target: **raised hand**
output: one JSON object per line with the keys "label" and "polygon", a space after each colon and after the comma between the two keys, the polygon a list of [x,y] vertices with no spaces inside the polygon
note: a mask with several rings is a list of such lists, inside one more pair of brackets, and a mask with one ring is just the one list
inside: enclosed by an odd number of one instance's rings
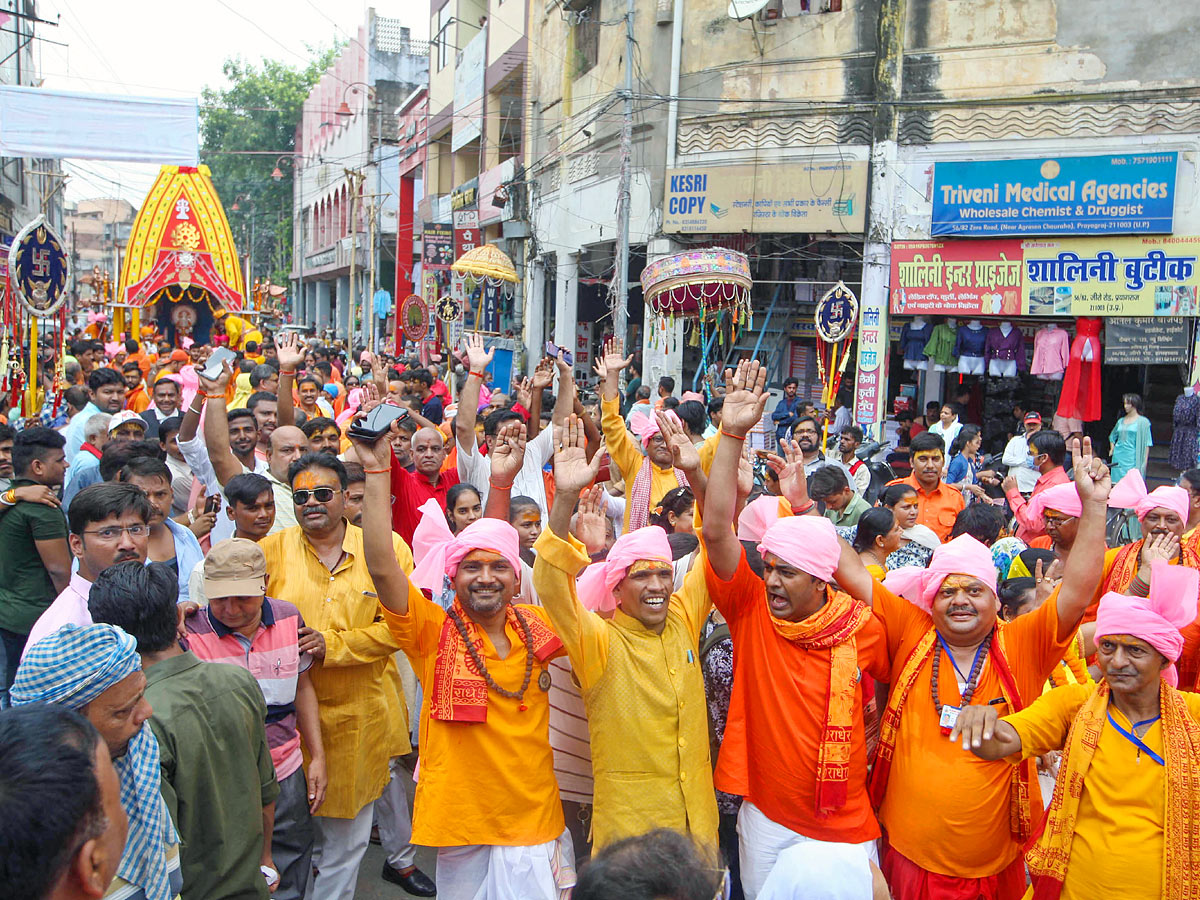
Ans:
{"label": "raised hand", "polygon": [[[387,432],[374,441],[356,437],[352,430],[348,430],[347,435],[350,439],[361,463],[366,469],[391,469],[392,449],[391,442],[399,430],[398,422],[393,422]],[[355,416],[356,421],[362,419],[367,413],[361,409]]]}
{"label": "raised hand", "polygon": [[692,472],[699,468],[701,463],[698,452],[690,439],[684,432],[681,425],[675,417],[669,416],[657,410],[654,414],[663,437],[672,452],[673,466],[687,472]]}
{"label": "raised hand", "polygon": [[726,369],[725,378],[727,389],[722,410],[722,430],[732,435],[743,436],[761,420],[769,395],[765,389],[766,371],[757,360],[741,360],[735,370]]}
{"label": "raised hand", "polygon": [[607,518],[605,510],[604,489],[601,485],[595,485],[581,495],[576,513],[572,520],[571,531],[584,545],[589,555],[597,553],[605,548],[607,533]]}
{"label": "raised hand", "polygon": [[618,372],[629,366],[633,360],[633,355],[624,356],[623,342],[620,338],[612,337],[605,344],[602,359],[608,375]]}
{"label": "raised hand", "polygon": [[597,452],[589,464],[586,452],[587,441],[582,420],[572,412],[567,418],[563,425],[555,427],[554,475],[557,491],[565,495],[575,495],[592,484],[598,473],[603,452]]}
{"label": "raised hand", "polygon": [[369,412],[382,403],[382,396],[378,385],[372,381],[364,383],[361,386],[363,393],[359,411],[364,414]]}
{"label": "raised hand", "polygon": [[496,485],[501,487],[510,486],[521,470],[526,452],[526,431],[523,423],[516,420],[509,420],[500,425],[493,440],[489,442],[489,457],[491,468],[490,480]]}
{"label": "raised hand", "polygon": [[1091,438],[1086,436],[1081,440],[1073,439],[1068,449],[1074,461],[1074,479],[1081,501],[1088,502],[1106,503],[1112,486],[1109,470],[1102,460],[1094,456]]}
{"label": "raised hand", "polygon": [[533,381],[528,377],[524,377],[518,383],[514,378],[514,388],[513,393],[515,401],[527,409],[531,406],[532,399]]}
{"label": "raised hand", "polygon": [[808,505],[807,478],[804,468],[803,455],[797,442],[784,439],[780,441],[780,449],[784,451],[784,458],[772,453],[767,456],[767,463],[777,475],[780,485],[781,494],[795,507],[804,507]]}
{"label": "raised hand", "polygon": [[1156,535],[1151,535],[1144,540],[1139,562],[1148,575],[1152,564],[1155,560],[1172,561],[1180,554],[1180,538],[1170,532]]}
{"label": "raised hand", "polygon": [[469,370],[479,373],[484,372],[486,368],[492,361],[494,354],[494,348],[486,349],[482,335],[472,333],[464,336],[464,344]]}
{"label": "raised hand", "polygon": [[540,360],[537,365],[531,381],[531,386],[532,390],[542,391],[549,388],[553,384],[554,372],[554,360],[547,358]]}
{"label": "raised hand", "polygon": [[224,394],[233,376],[233,371],[228,361],[222,363],[222,371],[214,380],[205,376],[202,369],[197,368],[196,372],[200,386],[204,389],[205,393]]}
{"label": "raised hand", "polygon": [[1036,561],[1034,576],[1037,601],[1039,606],[1050,597],[1062,578],[1062,565],[1061,560],[1055,559],[1049,565],[1044,567],[1042,559]]}
{"label": "raised hand", "polygon": [[294,370],[304,364],[305,354],[300,344],[300,335],[296,332],[285,332],[276,336],[276,353],[280,368]]}

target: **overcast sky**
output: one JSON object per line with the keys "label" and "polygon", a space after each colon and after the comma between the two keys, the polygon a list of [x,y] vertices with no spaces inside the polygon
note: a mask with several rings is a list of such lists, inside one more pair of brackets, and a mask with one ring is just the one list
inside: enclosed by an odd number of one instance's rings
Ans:
{"label": "overcast sky", "polygon": [[[38,40],[45,86],[58,89],[143,96],[177,97],[198,96],[203,88],[223,85],[222,65],[227,57],[239,55],[250,60],[273,58],[298,66],[310,59],[309,47],[327,47],[337,40],[344,40],[366,21],[366,10],[373,5],[380,16],[401,18],[416,40],[428,37],[428,4],[420,0],[379,0],[373,4],[350,0],[42,0],[37,7],[42,18],[60,22],[59,27],[38,26],[38,36],[69,45],[64,47]],[[109,196],[123,198],[138,207],[160,167],[149,165],[67,160],[63,162],[70,175],[65,194],[71,200]]]}

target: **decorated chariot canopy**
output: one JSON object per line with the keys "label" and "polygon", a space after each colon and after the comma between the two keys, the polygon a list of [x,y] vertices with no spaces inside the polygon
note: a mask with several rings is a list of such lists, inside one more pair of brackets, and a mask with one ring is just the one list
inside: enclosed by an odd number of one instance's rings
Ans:
{"label": "decorated chariot canopy", "polygon": [[708,333],[715,333],[720,341],[732,343],[738,330],[750,323],[752,281],[748,256],[722,246],[690,250],[658,259],[646,265],[641,276],[644,300],[654,315],[652,343],[665,338],[676,319],[683,319],[689,327],[692,343],[708,347]]}
{"label": "decorated chariot canopy", "polygon": [[237,312],[243,308],[245,289],[232,234],[222,206],[211,180],[208,165],[193,166],[163,166],[134,222],[120,278],[117,297],[121,304],[141,308],[165,298],[175,304],[186,298],[194,303],[205,301],[214,312],[219,308]]}

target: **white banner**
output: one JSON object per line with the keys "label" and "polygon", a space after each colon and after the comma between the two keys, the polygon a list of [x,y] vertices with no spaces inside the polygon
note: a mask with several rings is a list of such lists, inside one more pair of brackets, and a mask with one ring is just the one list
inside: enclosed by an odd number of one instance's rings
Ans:
{"label": "white banner", "polygon": [[198,102],[196,98],[173,99],[94,94],[0,85],[0,156],[91,159],[182,165],[198,165]]}

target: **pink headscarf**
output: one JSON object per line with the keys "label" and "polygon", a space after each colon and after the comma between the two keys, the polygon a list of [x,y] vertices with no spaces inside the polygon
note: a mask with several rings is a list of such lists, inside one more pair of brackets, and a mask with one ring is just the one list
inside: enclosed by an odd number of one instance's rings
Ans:
{"label": "pink headscarf", "polygon": [[888,590],[900,595],[926,612],[931,612],[933,600],[943,581],[951,575],[965,575],[981,580],[994,594],[997,590],[997,573],[991,552],[986,546],[969,535],[964,534],[936,549],[927,568],[911,566],[899,568],[888,573],[883,583]]}
{"label": "pink headscarf", "polygon": [[1161,486],[1148,494],[1143,477],[1137,469],[1128,472],[1111,490],[1108,502],[1109,507],[1134,509],[1139,522],[1154,508],[1163,508],[1176,512],[1183,522],[1187,523],[1189,512],[1190,498],[1187,490],[1177,486]]}
{"label": "pink headscarf", "polygon": [[703,394],[693,391],[686,391],[681,396],[681,402],[694,401],[703,403],[705,402]]}
{"label": "pink headscarf", "polygon": [[[632,431],[639,439],[644,447],[648,447],[651,438],[661,430],[653,410],[644,414],[639,409],[630,414],[630,427]],[[673,410],[667,410],[663,414],[675,424],[682,425],[681,421]]]}
{"label": "pink headscarf", "polygon": [[1028,505],[1029,512],[1034,521],[1040,521],[1043,513],[1047,509],[1052,509],[1073,517],[1079,517],[1082,512],[1082,503],[1079,497],[1077,489],[1073,481],[1057,485],[1035,494],[1030,499]]}
{"label": "pink headscarf", "polygon": [[597,612],[605,612],[616,608],[617,604],[613,591],[634,563],[641,561],[658,561],[672,564],[672,553],[666,533],[660,526],[647,526],[619,537],[609,551],[605,560],[588,566],[579,578],[577,584],[577,594],[581,603],[586,609]]}
{"label": "pink headscarf", "polygon": [[363,392],[362,388],[357,387],[350,390],[348,394],[345,408],[342,413],[338,415],[336,420],[339,427],[344,426],[355,414],[362,404]]}
{"label": "pink headscarf", "polygon": [[763,495],[746,505],[739,516],[737,522],[737,536],[739,541],[746,541],[756,543],[761,542],[769,527],[779,519],[780,505],[779,497],[771,495]]}
{"label": "pink headscarf", "polygon": [[461,561],[472,551],[483,550],[499,554],[511,564],[519,575],[521,568],[519,535],[509,523],[493,518],[478,519],[455,536],[450,530],[440,505],[432,498],[420,506],[422,517],[414,532],[413,549],[415,564],[411,579],[420,588],[436,592],[442,589],[444,575],[453,578]]}
{"label": "pink headscarf", "polygon": [[760,554],[771,553],[787,563],[822,581],[832,581],[841,553],[835,528],[829,518],[814,516],[788,516],[779,519],[768,527],[758,547]]}
{"label": "pink headscarf", "polygon": [[1096,622],[1095,639],[1115,635],[1129,635],[1147,642],[1172,662],[1162,675],[1173,688],[1178,686],[1178,675],[1174,664],[1182,654],[1184,642],[1179,630],[1196,619],[1200,586],[1200,572],[1187,566],[1173,566],[1162,560],[1156,560],[1152,565],[1151,584],[1148,598],[1143,598],[1109,592],[1103,595],[1099,603]]}

